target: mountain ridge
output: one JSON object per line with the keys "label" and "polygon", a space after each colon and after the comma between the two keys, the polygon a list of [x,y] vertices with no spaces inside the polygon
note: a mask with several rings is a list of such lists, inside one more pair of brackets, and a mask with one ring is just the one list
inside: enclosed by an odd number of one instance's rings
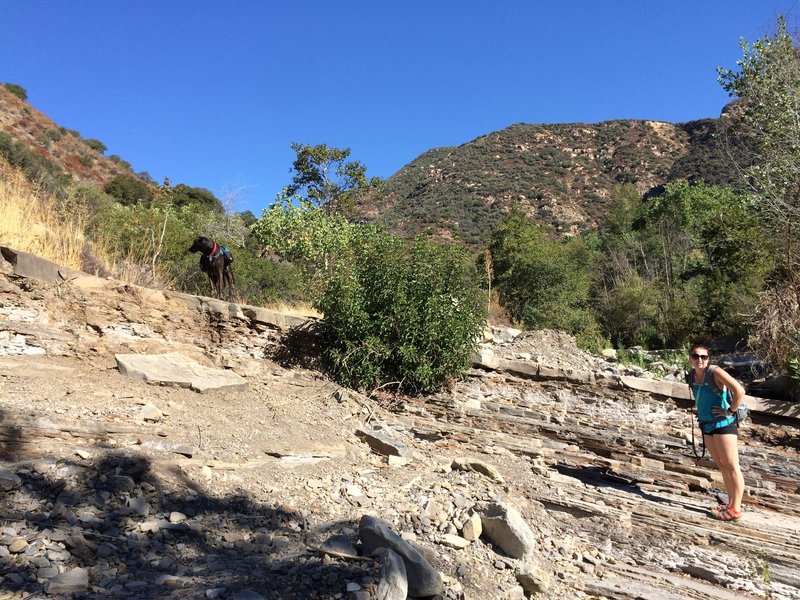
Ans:
{"label": "mountain ridge", "polygon": [[435,148],[422,154],[386,180],[382,199],[365,201],[357,209],[365,219],[383,219],[392,231],[408,235],[425,232],[441,237],[460,237],[470,244],[485,243],[490,229],[513,208],[519,208],[535,220],[551,225],[558,231],[572,235],[601,227],[615,187],[631,183],[642,196],[675,179],[702,180],[710,184],[736,186],[737,175],[727,155],[727,138],[721,119],[703,119],[678,124],[649,120],[616,120],[597,123],[541,124],[516,123],[504,129],[486,134],[459,146]]}

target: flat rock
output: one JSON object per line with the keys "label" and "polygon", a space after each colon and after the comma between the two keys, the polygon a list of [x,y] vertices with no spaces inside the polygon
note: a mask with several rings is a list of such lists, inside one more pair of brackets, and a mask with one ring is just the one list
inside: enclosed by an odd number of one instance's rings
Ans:
{"label": "flat rock", "polygon": [[366,441],[372,449],[381,454],[388,456],[392,455],[404,458],[409,459],[413,456],[413,451],[402,442],[391,437],[379,430],[368,430],[360,428],[356,430],[356,435]]}
{"label": "flat rock", "polygon": [[243,390],[248,386],[245,379],[232,371],[207,367],[179,353],[169,353],[156,355],[122,354],[115,355],[119,372],[134,379],[142,380],[148,383],[171,386],[186,387],[201,393],[205,393],[214,390]]}

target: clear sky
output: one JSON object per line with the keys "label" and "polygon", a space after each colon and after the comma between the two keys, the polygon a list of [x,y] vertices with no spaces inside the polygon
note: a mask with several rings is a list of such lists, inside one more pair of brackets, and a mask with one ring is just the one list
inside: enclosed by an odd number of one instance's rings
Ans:
{"label": "clear sky", "polygon": [[28,92],[28,102],[63,126],[104,142],[110,154],[117,154],[159,182],[167,175],[172,182],[210,189],[221,199],[235,198],[232,210],[251,210],[258,216],[291,180],[292,142],[352,148],[351,157],[367,165],[369,176],[388,177],[428,149],[461,144],[516,123],[596,122],[613,119],[644,119],[678,122],[717,116],[728,98],[717,82],[716,66],[733,68],[742,55],[738,40],[752,41],[774,30],[777,15],[786,14],[793,28],[800,16],[797,0],[229,0],[0,0],[0,81],[21,84]]}

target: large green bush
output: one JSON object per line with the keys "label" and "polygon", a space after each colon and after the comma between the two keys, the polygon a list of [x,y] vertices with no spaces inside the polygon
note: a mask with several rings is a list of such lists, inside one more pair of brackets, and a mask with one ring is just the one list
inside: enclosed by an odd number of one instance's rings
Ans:
{"label": "large green bush", "polygon": [[411,243],[372,227],[361,227],[348,254],[334,269],[317,307],[325,314],[324,325],[329,344],[326,352],[343,382],[354,387],[372,387],[388,382],[396,382],[398,386],[413,391],[432,392],[451,378],[459,377],[467,367],[485,317],[483,296],[477,284],[479,278],[472,262],[459,247],[436,245],[421,238]]}
{"label": "large green bush", "polygon": [[368,389],[389,384],[413,392],[431,392],[465,373],[485,319],[484,297],[480,287],[480,277],[467,252],[461,247],[437,245],[421,238],[411,242],[389,234],[376,225],[356,225],[305,202],[297,204],[286,200],[270,208],[253,228],[260,241],[288,259],[301,264],[312,282],[314,305],[324,314],[322,328],[326,343],[324,353],[338,379],[351,387]]}

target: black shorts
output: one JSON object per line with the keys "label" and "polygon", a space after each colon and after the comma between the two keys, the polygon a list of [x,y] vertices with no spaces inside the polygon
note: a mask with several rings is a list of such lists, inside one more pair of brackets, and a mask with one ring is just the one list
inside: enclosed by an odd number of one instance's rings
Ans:
{"label": "black shorts", "polygon": [[709,436],[727,434],[738,434],[738,426],[735,422],[728,425],[714,429],[709,432],[703,432],[703,434]]}

